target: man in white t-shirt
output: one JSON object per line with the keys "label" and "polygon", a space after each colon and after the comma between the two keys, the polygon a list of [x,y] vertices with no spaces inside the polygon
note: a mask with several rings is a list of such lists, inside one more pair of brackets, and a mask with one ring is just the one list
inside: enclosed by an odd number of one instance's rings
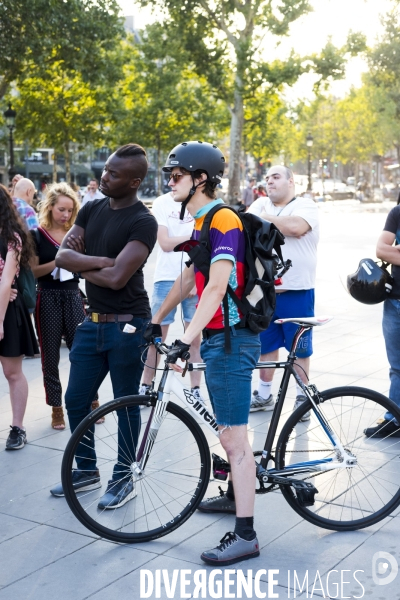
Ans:
{"label": "man in white t-shirt", "polygon": [[[194,219],[186,209],[183,221],[180,220],[180,208],[169,192],[157,198],[153,203],[152,211],[158,223],[158,251],[154,277],[154,283],[151,307],[152,315],[156,314],[176,280],[185,268],[185,263],[188,259],[187,253],[173,252],[175,246],[191,238],[194,225]],[[150,387],[151,382],[154,376],[154,368],[156,356],[154,346],[150,346],[142,379],[142,383],[139,390],[139,394],[146,394]],[[184,299],[181,304],[185,330],[194,316],[198,299],[195,287],[188,298]],[[192,392],[196,398],[203,402],[200,392],[201,372],[190,372]],[[192,342],[190,352],[192,362],[201,362],[200,351],[201,336],[200,335]],[[174,322],[176,311],[175,307],[161,323],[162,333],[162,340],[166,339],[168,333],[169,325]]]}
{"label": "man in white t-shirt", "polygon": [[[261,344],[261,361],[279,361],[279,348],[284,347],[289,351],[297,326],[290,323],[279,325],[274,323],[274,319],[283,318],[308,317],[314,316],[314,293],[317,258],[317,246],[319,239],[319,227],[318,208],[314,201],[308,198],[296,197],[293,173],[286,166],[274,166],[269,169],[266,176],[268,197],[259,198],[250,207],[248,211],[275,224],[285,236],[285,245],[281,246],[284,260],[291,259],[292,266],[282,279],[282,285],[276,288],[277,296],[276,309],[269,328],[260,334]],[[260,369],[260,387],[253,394],[250,411],[265,410],[274,410],[274,399],[271,392],[274,369]],[[302,381],[306,383],[309,372],[310,358],[312,354],[312,330],[302,336],[297,352],[297,371]],[[295,408],[306,399],[300,387],[296,384],[297,388]],[[310,416],[308,411],[301,420],[308,420]]]}
{"label": "man in white t-shirt", "polygon": [[83,206],[89,201],[95,200],[96,199],[100,199],[104,198],[104,194],[100,192],[97,179],[91,179],[87,187],[87,191],[83,197],[81,204],[81,206]]}

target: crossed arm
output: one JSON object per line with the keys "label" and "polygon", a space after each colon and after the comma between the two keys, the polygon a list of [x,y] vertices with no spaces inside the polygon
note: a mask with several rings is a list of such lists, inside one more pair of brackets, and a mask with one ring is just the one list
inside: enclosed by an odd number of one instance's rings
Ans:
{"label": "crossed arm", "polygon": [[311,228],[308,222],[303,218],[299,216],[294,215],[282,216],[283,217],[271,215],[265,212],[260,213],[260,218],[267,220],[272,223],[276,225],[281,232],[285,235],[291,237],[300,237],[308,232]]}
{"label": "crossed arm", "polygon": [[115,259],[107,257],[92,256],[85,254],[85,230],[75,224],[65,237],[55,259],[56,266],[72,272],[79,272],[83,278],[90,282],[99,286],[116,290],[122,289],[127,283],[132,276],[148,257],[149,251],[148,247],[144,243],[135,240],[127,243],[123,249]]}

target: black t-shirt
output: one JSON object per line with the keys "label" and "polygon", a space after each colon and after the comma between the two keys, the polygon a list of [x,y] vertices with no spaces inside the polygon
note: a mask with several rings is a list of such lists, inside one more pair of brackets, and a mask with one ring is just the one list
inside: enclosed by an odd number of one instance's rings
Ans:
{"label": "black t-shirt", "polygon": [[[400,244],[400,205],[394,207],[389,213],[384,227],[384,231],[392,232],[395,236],[395,245]],[[390,297],[394,299],[400,299],[400,266],[396,265],[391,265],[391,273],[394,279],[394,283],[392,291]]]}
{"label": "black t-shirt", "polygon": [[[36,249],[36,254],[39,259],[39,265],[45,264],[55,260],[55,259],[59,246],[55,240],[51,242],[51,236],[46,236],[40,228],[39,229],[30,231],[34,241]],[[36,279],[39,283],[44,282],[50,282],[55,289],[71,288],[71,281],[79,283],[79,279],[78,276],[74,276],[74,278],[64,282],[54,279],[51,272]]]}
{"label": "black t-shirt", "polygon": [[[85,243],[87,255],[116,258],[128,243],[135,240],[142,242],[148,247],[150,254],[156,242],[158,226],[155,218],[140,200],[132,206],[115,210],[111,209],[109,198],[103,198],[86,203],[80,210],[75,224],[85,229]],[[123,288],[118,290],[98,286],[86,280],[86,291],[91,311],[102,313],[132,314],[136,317],[151,318],[151,312],[147,293],[144,287],[143,268],[146,261],[139,267]]]}

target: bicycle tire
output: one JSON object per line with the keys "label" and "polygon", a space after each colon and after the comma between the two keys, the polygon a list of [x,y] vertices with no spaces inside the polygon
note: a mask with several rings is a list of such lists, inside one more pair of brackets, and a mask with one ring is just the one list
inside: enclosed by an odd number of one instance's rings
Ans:
{"label": "bicycle tire", "polygon": [[[104,493],[104,483],[111,478],[118,451],[118,416],[128,415],[128,410],[137,407],[154,407],[157,401],[147,396],[129,396],[110,401],[91,413],[81,422],[72,435],[66,447],[62,463],[62,483],[66,500],[75,517],[88,529],[99,536],[115,542],[136,543],[150,541],[168,534],[184,523],[193,513],[202,499],[208,485],[211,465],[210,452],[204,433],[196,421],[186,410],[170,401],[167,406],[165,416],[144,469],[144,476],[135,482],[137,496],[120,507],[107,511],[97,508],[98,500]],[[103,488],[82,492],[74,490],[72,477],[75,454],[80,443],[88,439],[93,427],[98,467]],[[136,448],[140,447],[150,411],[147,416],[141,411],[141,426]],[[130,456],[125,465],[129,474],[121,478],[132,477],[131,465],[134,460]],[[94,423],[102,416],[106,417],[105,423],[99,426]]]}
{"label": "bicycle tire", "polygon": [[[400,503],[400,469],[396,464],[400,451],[400,439],[388,435],[384,438],[373,437],[367,438],[364,434],[364,429],[376,425],[377,419],[383,417],[385,411],[390,411],[400,423],[400,410],[392,401],[375,391],[357,387],[346,386],[330,389],[320,393],[322,401],[319,408],[339,438],[344,448],[350,450],[357,458],[357,466],[327,471],[313,475],[297,475],[297,477],[309,481],[318,489],[313,507],[300,506],[293,487],[286,485],[280,486],[283,495],[291,507],[307,521],[322,528],[339,531],[349,531],[371,526],[389,515]],[[336,457],[331,443],[312,409],[311,403],[308,399],[289,417],[278,438],[276,457],[277,469],[300,461]],[[301,417],[311,409],[310,421],[301,422]]]}

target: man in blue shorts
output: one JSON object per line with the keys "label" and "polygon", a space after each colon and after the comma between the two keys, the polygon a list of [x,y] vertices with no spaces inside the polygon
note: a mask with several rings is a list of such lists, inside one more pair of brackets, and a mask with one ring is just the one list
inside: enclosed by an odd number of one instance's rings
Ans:
{"label": "man in blue shorts", "polygon": [[[279,361],[279,348],[283,347],[289,352],[297,326],[291,323],[279,325],[274,323],[274,319],[314,316],[314,293],[317,257],[317,246],[319,239],[319,229],[318,208],[314,201],[308,198],[296,197],[293,173],[285,166],[274,166],[269,169],[266,176],[268,196],[257,199],[249,208],[249,212],[257,215],[275,224],[285,236],[285,245],[281,247],[284,260],[291,259],[292,268],[283,276],[282,285],[276,288],[277,296],[276,309],[269,328],[260,335],[261,343],[261,361]],[[250,411],[273,410],[275,402],[271,391],[274,369],[261,369],[258,389],[253,392]],[[302,336],[297,352],[297,371],[301,379],[306,383],[309,372],[310,360],[313,351],[312,344],[312,330]],[[294,409],[305,399],[300,387],[296,384],[297,389]],[[310,419],[309,411],[302,417],[303,421]]]}

